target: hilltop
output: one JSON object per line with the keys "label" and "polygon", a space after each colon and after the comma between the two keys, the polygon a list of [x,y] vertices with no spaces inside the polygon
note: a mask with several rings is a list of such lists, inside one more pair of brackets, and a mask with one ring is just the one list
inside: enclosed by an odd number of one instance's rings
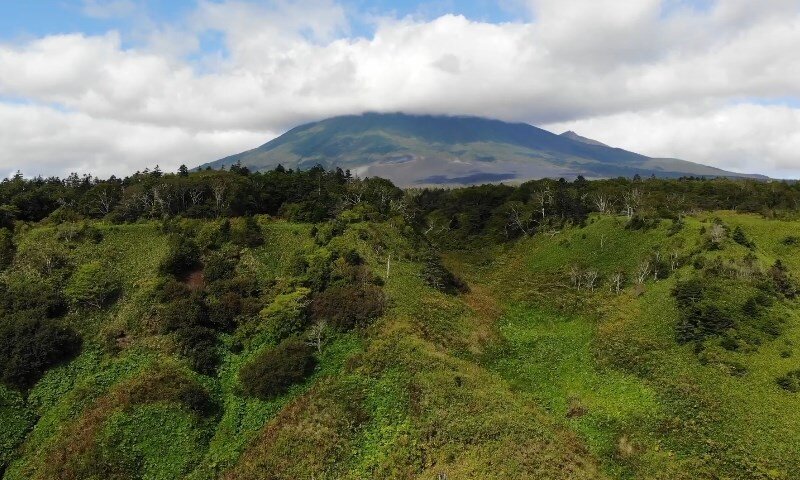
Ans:
{"label": "hilltop", "polygon": [[361,176],[378,176],[389,179],[401,186],[475,184],[489,182],[517,182],[538,178],[575,178],[580,175],[589,178],[652,176],[668,178],[686,176],[767,178],[762,176],[735,173],[683,160],[654,158],[606,145],[570,132],[558,135],[525,123],[512,123],[477,117],[367,113],[360,115],[340,116],[299,126],[257,148],[202,165],[216,169],[238,163],[256,171],[271,170],[280,164],[287,168],[309,168],[317,164],[324,167],[348,169]]}

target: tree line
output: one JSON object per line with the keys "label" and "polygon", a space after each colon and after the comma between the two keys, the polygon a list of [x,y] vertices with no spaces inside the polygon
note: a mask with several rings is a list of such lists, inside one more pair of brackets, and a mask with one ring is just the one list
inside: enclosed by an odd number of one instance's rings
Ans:
{"label": "tree line", "polygon": [[782,181],[769,182],[743,179],[713,179],[686,177],[677,179],[639,178],[620,178],[588,181],[582,176],[573,181],[546,179],[528,181],[518,186],[498,185],[485,185],[454,189],[425,189],[414,191],[414,205],[419,209],[422,230],[431,237],[438,238],[450,246],[456,246],[478,235],[485,235],[497,240],[509,239],[541,233],[555,232],[567,224],[581,225],[591,212],[627,216],[631,229],[646,229],[652,227],[661,219],[679,220],[682,216],[700,211],[731,210],[774,216],[795,212],[800,208],[800,185],[794,182]]}
{"label": "tree line", "polygon": [[562,179],[545,179],[529,181],[516,186],[493,184],[454,189],[434,188],[401,190],[388,180],[376,177],[360,179],[341,169],[326,171],[321,165],[305,170],[286,169],[281,166],[266,172],[254,172],[236,163],[227,170],[207,170],[191,172],[183,165],[176,173],[164,173],[158,167],[121,178],[102,179],[88,175],[71,174],[65,178],[53,177],[26,178],[20,173],[0,181],[0,227],[12,229],[15,221],[34,222],[49,218],[56,222],[100,218],[122,222],[178,216],[193,218],[233,217],[261,214],[284,217],[297,221],[317,222],[332,218],[342,210],[358,205],[367,206],[384,215],[401,215],[428,234],[443,231],[455,232],[461,237],[485,233],[511,238],[559,227],[565,223],[582,223],[590,212],[622,214],[630,218],[675,218],[694,211],[734,210],[772,215],[800,208],[800,185],[794,182],[695,178],[664,179],[620,178],[588,181],[582,176],[571,182]]}
{"label": "tree line", "polygon": [[164,173],[158,167],[121,178],[100,179],[89,175],[79,176],[74,173],[63,179],[56,177],[37,177],[28,179],[19,173],[0,182],[0,227],[12,228],[15,221],[36,222],[48,218],[57,222],[84,219],[104,218],[117,222],[122,222],[178,216],[193,218],[235,217],[259,214],[280,215],[299,221],[317,222],[333,216],[346,204],[367,202],[384,211],[392,200],[402,196],[402,192],[388,181],[377,178],[361,180],[340,169],[328,171],[319,166],[304,171],[287,169],[280,166],[270,171],[252,173],[246,167],[235,165],[228,170],[209,170],[190,172],[184,165],[175,173]]}

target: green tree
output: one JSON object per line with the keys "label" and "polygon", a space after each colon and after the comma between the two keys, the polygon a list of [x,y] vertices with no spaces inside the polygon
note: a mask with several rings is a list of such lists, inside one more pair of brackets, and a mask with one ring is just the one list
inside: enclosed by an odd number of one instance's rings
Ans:
{"label": "green tree", "polygon": [[81,340],[75,332],[59,325],[56,320],[39,318],[34,312],[4,317],[0,322],[0,380],[7,385],[23,390],[33,385],[48,368],[74,357],[80,349]]}
{"label": "green tree", "polygon": [[246,216],[244,220],[244,224],[242,228],[238,228],[233,231],[232,239],[235,244],[252,248],[258,247],[264,244],[264,239],[262,231],[256,219],[252,216]]}
{"label": "green tree", "polygon": [[278,295],[270,304],[259,313],[260,318],[264,323],[267,332],[274,340],[281,340],[287,337],[301,333],[305,327],[308,319],[307,310],[309,303],[310,288],[301,287],[291,293]]}
{"label": "green tree", "polygon": [[258,355],[241,369],[239,373],[239,379],[245,394],[267,400],[284,392],[291,386],[300,382],[313,372],[317,362],[314,356],[314,348],[297,338],[288,338],[275,347],[265,351]]}
{"label": "green tree", "polygon": [[200,249],[194,241],[181,235],[171,235],[169,242],[169,251],[160,264],[160,270],[164,273],[180,276],[190,272],[200,266],[200,258],[201,254]]}

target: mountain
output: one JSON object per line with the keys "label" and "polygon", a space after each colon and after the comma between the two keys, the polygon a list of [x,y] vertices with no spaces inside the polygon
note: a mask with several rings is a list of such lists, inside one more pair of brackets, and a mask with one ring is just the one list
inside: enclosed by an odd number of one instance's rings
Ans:
{"label": "mountain", "polygon": [[588,138],[580,135],[573,131],[566,131],[561,134],[561,136],[567,138],[584,143],[592,145],[613,148],[608,145],[593,139]]}
{"label": "mountain", "polygon": [[260,147],[206,164],[199,168],[229,166],[238,162],[253,170],[269,170],[280,164],[287,168],[309,168],[317,164],[330,168],[348,169],[361,176],[382,176],[402,186],[449,184],[458,185],[504,181],[522,181],[533,178],[552,177],[576,178],[579,174],[591,179],[633,175],[667,177],[694,176],[767,178],[759,176],[735,173],[682,160],[654,158],[606,145],[571,132],[558,135],[525,123],[512,123],[477,117],[366,113],[359,115],[340,116],[296,127]]}

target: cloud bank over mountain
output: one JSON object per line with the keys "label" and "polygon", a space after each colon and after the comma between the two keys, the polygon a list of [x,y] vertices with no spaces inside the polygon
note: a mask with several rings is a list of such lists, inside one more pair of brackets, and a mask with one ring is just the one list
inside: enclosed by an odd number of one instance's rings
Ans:
{"label": "cloud bank over mountain", "polygon": [[558,132],[568,130],[650,156],[682,158],[736,171],[756,171],[773,176],[800,177],[800,46],[800,4],[795,0],[744,1],[613,0],[537,0],[508,3],[510,21],[492,21],[458,13],[397,15],[390,7],[359,14],[356,4],[317,0],[298,2],[202,1],[169,18],[149,13],[144,3],[94,0],[83,4],[83,16],[104,18],[133,15],[134,20],[102,33],[72,31],[0,40],[0,173],[61,174],[71,171],[118,175],[158,164],[165,169],[201,163],[256,146],[297,124],[332,116],[366,111],[477,115],[534,124]]}

